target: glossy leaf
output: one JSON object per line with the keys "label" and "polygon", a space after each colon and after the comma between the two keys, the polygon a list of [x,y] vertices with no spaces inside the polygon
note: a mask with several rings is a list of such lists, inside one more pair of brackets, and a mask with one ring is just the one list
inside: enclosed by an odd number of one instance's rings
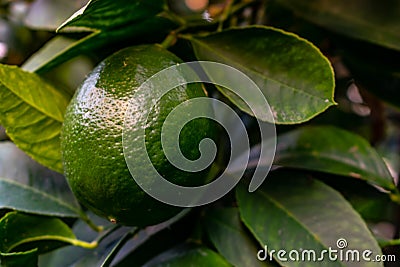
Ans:
{"label": "glossy leaf", "polygon": [[[79,55],[89,55],[94,52],[98,56],[105,57],[118,50],[124,47],[140,43],[155,42],[160,42],[174,26],[174,23],[162,17],[155,16],[147,18],[140,22],[116,29],[104,30],[96,30],[83,38],[74,42],[69,45],[65,42],[61,41],[58,36],[47,45],[40,50],[33,56],[34,60],[29,59],[24,68],[37,73],[44,73],[61,64]],[[37,58],[43,55],[46,57]]]}
{"label": "glossy leaf", "polygon": [[56,36],[45,44],[43,47],[27,60],[21,67],[24,71],[34,72],[42,67],[48,62],[52,61],[55,58],[63,53],[74,44],[75,40],[62,36]]}
{"label": "glossy leaf", "polygon": [[37,267],[38,265],[38,253],[37,249],[32,249],[32,250],[24,252],[4,253],[0,253],[0,265],[4,267],[22,267],[20,266],[29,267]]}
{"label": "glossy leaf", "polygon": [[161,266],[170,267],[179,267],[183,266],[187,267],[208,266],[217,266],[222,267],[231,265],[225,261],[225,259],[215,252],[205,247],[200,247],[180,246],[169,250],[161,254],[149,262],[144,265],[144,267],[163,267]]}
{"label": "glossy leaf", "polygon": [[86,31],[91,32],[87,36],[69,45],[58,37],[53,40],[34,56],[34,59],[29,59],[24,68],[39,73],[44,73],[58,65],[63,63],[72,58],[82,54],[99,53],[104,57],[124,47],[138,43],[155,42],[161,41],[164,37],[175,25],[169,20],[158,15],[163,9],[164,1],[151,1],[153,2],[139,0],[131,1],[128,6],[125,1],[119,0],[116,1],[105,0],[101,1],[91,1],[79,10],[62,24],[58,30],[63,31]]}
{"label": "glossy leaf", "polygon": [[[308,120],[335,104],[333,99],[334,83],[333,72],[329,62],[314,45],[294,34],[269,27],[253,27],[232,29],[204,36],[187,37],[192,43],[196,56],[200,60],[206,60],[224,63],[241,71],[251,78],[258,86],[267,99],[276,123],[281,124],[289,124],[300,123]],[[245,104],[234,92],[225,88],[218,89],[241,109],[247,113],[252,114],[248,106],[255,107],[257,99],[252,103]],[[210,73],[205,70],[212,81],[214,73]]]}
{"label": "glossy leaf", "polygon": [[330,126],[320,126],[316,127],[303,127],[297,130],[278,136],[275,158],[274,163],[278,165],[325,172],[361,179],[389,190],[395,190],[396,187],[392,177],[386,165],[378,153],[369,144],[366,140],[357,135],[341,129]]}
{"label": "glossy leaf", "polygon": [[238,211],[236,208],[219,209],[209,212],[205,219],[207,233],[210,239],[221,255],[223,255],[232,265],[237,267],[258,266],[275,266],[275,264],[268,262],[263,262],[257,259],[257,253],[259,249],[250,237],[249,237],[241,223]]}
{"label": "glossy leaf", "polygon": [[[62,174],[50,170],[36,162],[15,146],[15,144],[9,141],[0,142],[0,177],[4,178],[37,190],[55,198],[60,202],[64,202],[67,205],[80,211],[80,207],[76,199],[71,191],[65,178]],[[31,200],[27,200],[28,205]]]}
{"label": "glossy leaf", "polygon": [[17,97],[24,100],[28,104],[37,110],[51,118],[62,123],[65,109],[69,101],[51,85],[47,83],[37,75],[22,70],[16,66],[4,65],[0,65],[0,79],[2,92],[7,89]]}
{"label": "glossy leaf", "polygon": [[6,129],[7,133],[17,146],[38,162],[50,168],[59,172],[63,172],[60,148],[60,131],[63,120],[64,112],[69,102],[69,97],[59,91],[35,74],[26,72],[15,66],[0,65],[0,122]]}
{"label": "glossy leaf", "polygon": [[[90,58],[86,52],[84,55],[79,55],[79,49],[76,51],[77,53],[69,58],[64,55],[70,49],[74,47],[77,42],[76,40],[62,36],[57,36],[50,40],[40,49],[29,58],[21,67],[23,70],[31,72],[37,72],[42,69],[46,69],[49,63],[52,69],[47,69],[46,73],[41,73],[41,76],[47,81],[57,85],[57,89],[64,92],[69,95],[72,96],[79,86],[94,67],[94,63]],[[59,63],[64,63],[61,65],[56,67]],[[56,64],[52,66],[55,62]]]}
{"label": "glossy leaf", "polygon": [[[76,12],[59,27],[59,31],[88,31],[91,33],[77,41],[70,43],[63,37],[57,36],[25,63],[23,68],[30,71],[40,73],[45,73],[56,66],[65,62],[76,56],[99,52],[105,57],[121,48],[138,43],[155,42],[161,41],[164,37],[175,25],[169,20],[158,15],[164,8],[164,1],[151,1],[135,0],[126,5],[125,1],[119,0],[116,1],[104,0],[102,1],[89,1],[89,3]],[[107,46],[107,50],[102,48]]]}
{"label": "glossy leaf", "polygon": [[76,30],[99,30],[115,28],[126,25],[133,24],[140,22],[152,16],[155,16],[163,10],[164,1],[152,1],[138,0],[130,1],[128,5],[127,5],[125,0],[104,0],[100,1],[92,0],[86,5],[76,12],[60,26],[59,30],[72,27]]}
{"label": "glossy leaf", "polygon": [[341,193],[352,206],[361,216],[366,222],[395,222],[397,204],[393,202],[387,193],[358,179],[334,179],[337,177],[327,177],[323,180],[330,186]]}
{"label": "glossy leaf", "polygon": [[[243,221],[253,234],[263,248],[267,247],[268,254],[273,250],[277,251],[281,249],[288,253],[280,258],[273,254],[277,261],[286,266],[304,266],[305,262],[300,260],[292,261],[289,257],[291,250],[299,252],[300,259],[303,251],[314,251],[316,259],[322,256],[322,251],[331,249],[345,252],[349,250],[357,250],[360,254],[366,250],[370,250],[373,255],[381,255],[382,253],[376,241],[361,218],[344,198],[336,191],[319,181],[298,172],[276,172],[270,174],[263,186],[254,193],[249,193],[244,185],[237,188],[237,196],[240,214]],[[341,261],[330,261],[326,251],[323,261],[306,260],[307,266],[321,266],[322,261],[324,266],[359,266],[360,262],[354,261],[345,262]],[[383,263],[362,261],[362,266],[383,266]],[[337,242],[343,238],[347,243],[347,245],[343,250]],[[296,259],[296,253],[291,253],[291,258]],[[312,260],[314,254],[310,253],[306,257],[310,256]]]}
{"label": "glossy leaf", "polygon": [[68,244],[75,244],[76,240],[75,236],[67,225],[58,218],[47,217],[34,215],[29,215],[16,212],[8,212],[0,221],[0,240],[4,241],[0,245],[0,251],[6,253],[32,250],[30,249],[38,248],[38,253],[42,253],[47,252]]}
{"label": "glossy leaf", "polygon": [[[132,238],[132,227],[119,227],[102,239],[97,248],[90,250],[74,246],[66,247],[41,256],[39,260],[40,266],[83,266],[103,266],[105,262],[109,264],[111,260],[111,266],[141,266],[150,259],[167,248],[171,247],[170,242],[174,245],[183,239],[180,235],[187,237],[187,231],[182,230],[182,226],[189,221],[183,218],[187,211],[181,213],[167,221],[157,225],[151,226],[141,230]],[[95,232],[79,219],[73,226],[73,231],[79,239],[88,241],[98,239],[99,233]],[[98,225],[105,225],[106,228],[110,228],[111,223],[107,220],[91,215],[91,219]],[[122,238],[126,244],[120,248]],[[174,226],[177,222],[181,226]],[[180,230],[179,235],[175,232]],[[109,258],[115,257],[113,260]]]}
{"label": "glossy leaf", "polygon": [[118,266],[142,267],[147,262],[155,256],[185,241],[194,229],[191,226],[194,218],[197,218],[196,214],[187,214],[189,210],[184,210],[183,212],[167,221],[160,224],[148,227],[140,231],[123,246],[119,251],[113,262]]}
{"label": "glossy leaf", "polygon": [[315,23],[351,37],[360,39],[394,49],[400,50],[400,3],[396,1],[391,1],[379,2],[372,0],[354,0],[350,2],[343,0],[315,0],[311,1],[307,0],[278,0],[279,3],[293,10],[298,14]]}
{"label": "glossy leaf", "polygon": [[8,179],[0,178],[0,209],[9,209],[21,211],[29,213],[53,216],[66,217],[79,217],[80,215],[81,211],[74,206],[64,202],[54,197],[36,189],[10,180]]}
{"label": "glossy leaf", "polygon": [[128,232],[121,238],[116,243],[109,252],[104,259],[101,264],[101,267],[105,267],[110,266],[113,261],[115,260],[116,256],[120,253],[121,249],[125,246],[130,239],[131,239],[140,231],[139,228],[133,228]]}

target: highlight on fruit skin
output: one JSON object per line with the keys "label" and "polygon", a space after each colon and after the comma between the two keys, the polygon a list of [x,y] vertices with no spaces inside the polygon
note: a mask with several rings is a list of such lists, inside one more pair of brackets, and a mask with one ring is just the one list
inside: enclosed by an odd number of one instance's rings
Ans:
{"label": "highlight on fruit skin", "polygon": [[[178,57],[158,45],[142,45],[125,48],[119,51],[102,61],[88,76],[76,92],[67,109],[61,135],[61,148],[65,174],[72,191],[81,203],[98,215],[106,218],[115,223],[132,226],[142,227],[159,223],[168,219],[180,212],[181,208],[172,206],[159,202],[148,195],[136,184],[129,171],[124,158],[122,143],[122,135],[125,113],[129,100],[140,85],[153,75],[166,68],[182,62]],[[132,123],[131,128],[144,127],[146,134],[146,146],[148,155],[157,171],[166,179],[176,184],[184,186],[196,186],[204,184],[207,176],[208,169],[197,173],[190,173],[179,170],[169,163],[162,151],[161,141],[161,129],[163,122],[171,110],[182,102],[192,98],[206,96],[200,83],[180,86],[169,92],[157,102],[146,122],[139,121]],[[213,138],[215,131],[214,125],[208,119],[196,119],[186,124],[180,133],[179,138],[181,151],[188,159],[195,159],[199,157],[198,143],[205,138]],[[137,152],[133,160],[140,164],[144,156]]]}

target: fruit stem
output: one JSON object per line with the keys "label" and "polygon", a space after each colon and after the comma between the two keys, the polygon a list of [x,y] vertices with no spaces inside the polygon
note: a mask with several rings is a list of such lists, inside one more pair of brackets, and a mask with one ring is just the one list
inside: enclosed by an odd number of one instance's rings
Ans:
{"label": "fruit stem", "polygon": [[100,235],[94,240],[92,242],[88,242],[76,239],[63,238],[59,238],[60,241],[63,241],[71,244],[72,245],[77,246],[88,249],[92,249],[96,248],[101,241],[106,237],[117,229],[121,227],[122,226],[117,225],[113,225],[112,227],[107,230],[107,231]]}
{"label": "fruit stem", "polygon": [[167,49],[171,46],[174,45],[177,39],[177,37],[178,33],[186,29],[186,26],[182,25],[184,26],[182,26],[175,30],[171,31],[168,35],[163,41],[160,45],[164,48]]}
{"label": "fruit stem", "polygon": [[170,33],[163,41],[160,45],[164,48],[167,49],[171,46],[176,42],[177,36],[175,31],[171,31]]}
{"label": "fruit stem", "polygon": [[84,211],[80,212],[81,218],[90,228],[97,232],[101,232],[105,229],[104,228],[103,226],[99,226],[94,223],[87,215]]}
{"label": "fruit stem", "polygon": [[399,246],[400,244],[400,239],[384,240],[380,240],[378,239],[379,246],[382,248],[390,246]]}
{"label": "fruit stem", "polygon": [[89,242],[84,241],[80,240],[70,240],[70,244],[75,245],[73,246],[77,246],[88,249],[93,249],[97,247],[98,246],[98,242],[94,241],[89,243]]}

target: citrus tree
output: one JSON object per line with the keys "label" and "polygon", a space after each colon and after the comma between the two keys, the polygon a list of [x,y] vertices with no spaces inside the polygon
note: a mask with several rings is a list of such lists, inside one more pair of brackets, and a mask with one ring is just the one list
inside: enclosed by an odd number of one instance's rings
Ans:
{"label": "citrus tree", "polygon": [[[399,214],[400,194],[397,183],[399,166],[399,143],[400,3],[395,1],[379,2],[368,0],[335,1],[323,0],[189,0],[185,1],[141,0],[113,0],[67,1],[36,0],[32,1],[1,1],[0,74],[0,254],[1,266],[359,266],[399,266]],[[205,140],[213,142],[216,151],[206,167],[188,171],[171,163],[164,140],[170,138],[163,126],[178,130],[175,144],[181,152],[190,164],[203,157]],[[197,188],[223,178],[231,185],[223,194],[213,197],[205,191],[183,200],[186,191],[167,191],[154,177],[158,175],[176,185]],[[231,122],[225,114],[232,111],[238,120]],[[166,193],[168,200],[155,196],[153,192]],[[189,70],[184,68],[186,62],[195,62]],[[149,163],[156,171],[154,175],[147,167]],[[202,99],[197,106],[188,105]],[[165,69],[173,70],[162,76]],[[175,112],[182,105],[183,111]]]}

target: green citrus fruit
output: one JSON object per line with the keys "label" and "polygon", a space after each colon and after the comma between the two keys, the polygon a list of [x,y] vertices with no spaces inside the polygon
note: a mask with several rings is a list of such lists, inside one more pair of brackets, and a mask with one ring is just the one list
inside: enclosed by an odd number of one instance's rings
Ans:
{"label": "green citrus fruit", "polygon": [[[182,62],[178,57],[158,45],[143,45],[126,48],[113,54],[98,65],[88,76],[77,91],[67,109],[61,135],[62,154],[65,174],[72,190],[80,202],[98,215],[108,218],[110,221],[126,225],[143,226],[157,224],[177,214],[181,209],[158,201],[148,195],[136,184],[129,171],[124,158],[122,143],[122,136],[125,113],[127,109],[128,102],[140,85],[153,75],[166,68]],[[204,184],[206,177],[207,170],[195,173],[181,171],[170,164],[163,153],[161,143],[161,129],[163,122],[172,109],[186,100],[197,97],[205,96],[204,90],[200,84],[191,84],[178,87],[164,95],[156,104],[151,111],[145,127],[147,152],[155,168],[164,178],[176,184],[187,186],[192,186]],[[202,139],[213,136],[214,128],[210,121],[206,119],[195,119],[186,124],[179,135],[179,142],[182,153],[189,159],[195,159],[201,156],[197,146]],[[135,164],[142,164],[145,156],[139,153],[132,159]],[[152,90],[160,90],[163,88],[152,88]],[[132,125],[136,122],[129,120]],[[143,178],[148,174],[143,173]]]}

